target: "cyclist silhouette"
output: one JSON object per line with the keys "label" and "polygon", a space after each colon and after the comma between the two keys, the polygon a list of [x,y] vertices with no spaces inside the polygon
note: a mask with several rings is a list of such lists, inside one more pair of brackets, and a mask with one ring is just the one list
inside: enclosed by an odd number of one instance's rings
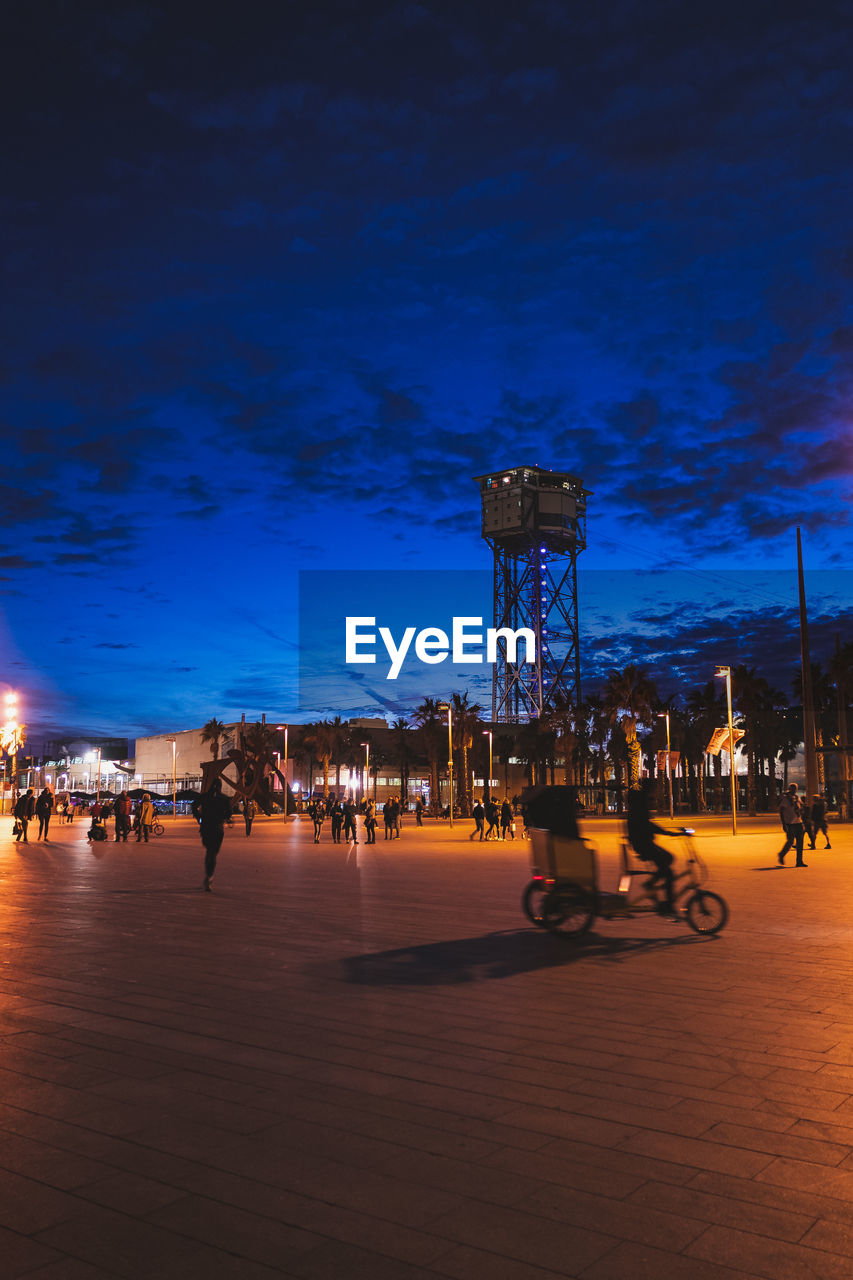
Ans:
{"label": "cyclist silhouette", "polygon": [[653,863],[657,869],[655,875],[647,882],[649,886],[657,881],[663,882],[665,902],[660,908],[663,914],[674,915],[673,887],[674,883],[673,867],[673,855],[653,842],[655,834],[674,835],[679,833],[660,826],[653,821],[651,815],[652,808],[651,797],[653,781],[647,778],[640,781],[639,788],[629,790],[627,801],[627,826],[629,842],[639,858]]}

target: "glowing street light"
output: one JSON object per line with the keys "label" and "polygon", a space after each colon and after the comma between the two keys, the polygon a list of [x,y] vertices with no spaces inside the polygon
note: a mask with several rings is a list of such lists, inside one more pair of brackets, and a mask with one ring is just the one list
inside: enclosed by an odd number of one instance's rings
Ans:
{"label": "glowing street light", "polygon": [[731,808],[732,814],[732,834],[737,836],[737,818],[736,787],[734,764],[734,752],[735,746],[732,714],[731,667],[718,665],[715,671],[715,677],[725,677],[726,681],[730,763]]}
{"label": "glowing street light", "polygon": [[672,754],[670,750],[670,712],[657,712],[657,719],[665,719],[666,723],[666,779],[670,789],[670,819],[675,818],[675,807],[672,803]]}
{"label": "glowing street light", "polygon": [[176,738],[171,738],[172,752],[172,765],[173,797],[173,818],[176,818],[176,752],[177,742]]}
{"label": "glowing street light", "polygon": [[[5,712],[5,722],[2,729],[2,737],[0,745],[10,758],[10,766],[13,792],[12,796],[13,806],[17,798],[18,789],[17,774],[17,756],[18,750],[24,739],[25,726],[18,723],[18,695],[13,691],[8,691],[4,696]],[[5,784],[3,794],[3,809],[5,812]]]}

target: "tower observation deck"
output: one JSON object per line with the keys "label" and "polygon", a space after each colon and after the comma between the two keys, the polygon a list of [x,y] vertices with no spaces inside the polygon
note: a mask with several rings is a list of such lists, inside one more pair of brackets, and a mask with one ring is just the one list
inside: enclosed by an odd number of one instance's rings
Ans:
{"label": "tower observation deck", "polygon": [[586,500],[589,495],[576,475],[533,466],[517,466],[474,478],[481,490],[482,536],[494,553],[493,605],[495,629],[531,629],[536,637],[536,663],[508,663],[506,640],[499,638],[492,687],[492,721],[514,723],[540,717],[560,704],[576,708],[581,700],[577,581],[577,556],[586,546]]}

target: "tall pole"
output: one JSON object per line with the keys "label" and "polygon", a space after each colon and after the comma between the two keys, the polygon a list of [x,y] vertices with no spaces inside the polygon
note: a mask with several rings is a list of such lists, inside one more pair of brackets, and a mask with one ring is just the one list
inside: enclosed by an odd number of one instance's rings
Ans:
{"label": "tall pole", "polygon": [[176,818],[176,744],[176,739],[172,738],[172,761],[173,803],[173,818]]}
{"label": "tall pole", "polygon": [[817,772],[815,727],[811,672],[802,555],[801,532],[799,526],[796,531],[797,537],[797,550],[801,651],[804,743],[805,785],[807,803],[811,804],[811,797],[817,792]]}
{"label": "tall pole", "polygon": [[100,745],[98,748],[98,768],[96,784],[96,803],[99,803],[99,796],[101,780],[101,763],[102,749]]}
{"label": "tall pole", "polygon": [[363,794],[365,801],[368,797],[369,793],[369,783],[370,779],[369,772],[369,762],[370,746],[369,742],[364,742],[361,744],[365,749],[365,780],[363,790]]}
{"label": "tall pole", "polygon": [[847,752],[848,743],[847,726],[847,694],[844,677],[840,662],[840,636],[836,633],[836,644],[837,673],[836,682],[838,727],[838,740],[840,751],[840,780],[839,817],[845,821],[849,815],[850,800],[849,787],[849,760]]}
{"label": "tall pole", "polygon": [[483,730],[484,736],[488,736],[489,742],[489,774],[486,789],[486,802],[488,803],[491,798],[491,786],[493,770],[493,730]]}
{"label": "tall pole", "polygon": [[449,789],[450,793],[449,816],[449,823],[451,829],[453,825],[453,755],[452,732],[452,711],[451,704],[447,703],[448,725],[449,763]]}

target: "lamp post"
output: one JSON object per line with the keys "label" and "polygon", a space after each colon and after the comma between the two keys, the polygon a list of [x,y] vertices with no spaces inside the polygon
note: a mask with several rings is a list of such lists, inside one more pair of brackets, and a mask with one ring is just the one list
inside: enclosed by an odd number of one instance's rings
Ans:
{"label": "lamp post", "polygon": [[734,733],[732,715],[731,677],[731,667],[718,665],[715,671],[715,677],[726,677],[728,730],[729,734],[730,772],[732,822],[732,834],[737,836],[737,809],[736,786],[734,766]]}
{"label": "lamp post", "polygon": [[452,732],[452,706],[450,702],[438,704],[439,710],[447,710],[448,726],[448,749],[449,753],[448,762],[450,799],[449,806],[449,824],[451,829],[453,825],[453,755]]}
{"label": "lamp post", "polygon": [[369,790],[369,762],[370,746],[369,742],[363,742],[360,744],[365,750],[365,784],[363,790],[365,800],[367,799]]}
{"label": "lamp post", "polygon": [[101,781],[101,761],[102,749],[100,744],[97,749],[97,768],[96,793],[96,803],[99,803],[99,796]]}
{"label": "lamp post", "polygon": [[486,790],[486,800],[488,804],[491,797],[490,794],[493,769],[493,730],[484,730],[482,735],[488,736],[489,742],[489,772]]}
{"label": "lamp post", "polygon": [[673,785],[672,781],[671,758],[670,725],[670,711],[658,713],[658,718],[665,718],[666,723],[667,761],[667,770],[668,788],[670,820],[674,819]]}
{"label": "lamp post", "polygon": [[[2,746],[9,756],[12,787],[12,800],[13,808],[17,798],[18,787],[17,780],[17,753],[22,740],[23,726],[19,725],[17,718],[18,714],[17,695],[14,691],[10,691],[4,696],[5,708],[5,722],[3,728]],[[5,787],[4,785],[3,800],[3,807],[5,812]]]}
{"label": "lamp post", "polygon": [[173,819],[176,818],[176,747],[177,745],[176,738],[171,738],[172,750],[172,774],[173,810]]}

